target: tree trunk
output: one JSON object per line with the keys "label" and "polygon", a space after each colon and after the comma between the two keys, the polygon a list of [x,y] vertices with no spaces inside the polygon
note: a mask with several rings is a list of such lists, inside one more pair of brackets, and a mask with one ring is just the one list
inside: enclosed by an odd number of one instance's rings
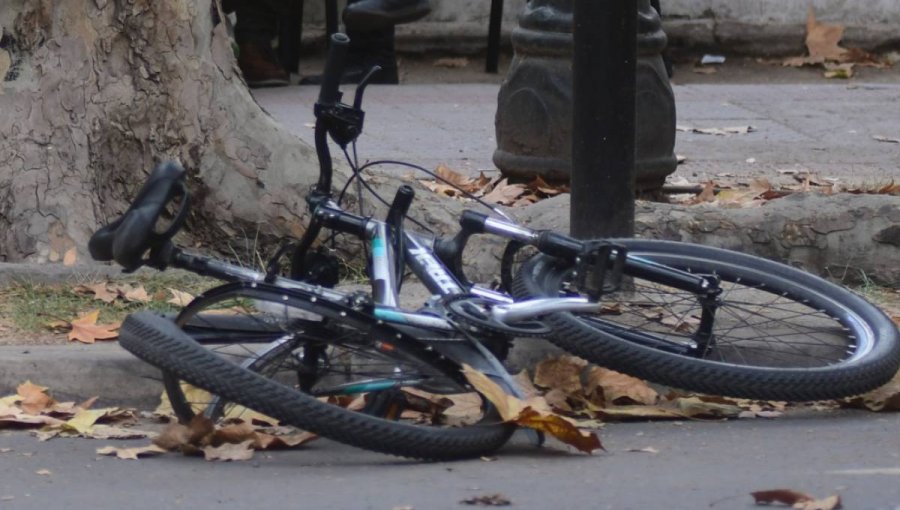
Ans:
{"label": "tree trunk", "polygon": [[0,4],[0,166],[0,261],[59,261],[74,248],[80,261],[87,257],[86,243],[94,229],[124,211],[150,169],[162,159],[178,158],[188,171],[196,205],[189,224],[198,240],[222,249],[226,243],[242,244],[277,234],[302,232],[306,207],[303,198],[318,172],[314,151],[279,126],[253,100],[236,66],[232,43],[216,0],[3,0]]}

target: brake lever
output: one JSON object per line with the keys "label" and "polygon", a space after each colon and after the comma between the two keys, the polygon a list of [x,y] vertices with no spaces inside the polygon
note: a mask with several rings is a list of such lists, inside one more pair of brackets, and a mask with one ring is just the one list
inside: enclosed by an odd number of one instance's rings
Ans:
{"label": "brake lever", "polygon": [[363,78],[357,86],[354,99],[353,108],[357,110],[361,110],[362,101],[364,92],[373,77],[383,68],[375,64]]}

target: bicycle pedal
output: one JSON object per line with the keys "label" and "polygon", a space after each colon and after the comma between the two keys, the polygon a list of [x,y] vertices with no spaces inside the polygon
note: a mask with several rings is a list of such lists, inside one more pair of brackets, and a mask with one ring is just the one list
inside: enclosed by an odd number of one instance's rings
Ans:
{"label": "bicycle pedal", "polygon": [[546,438],[544,432],[533,429],[527,428],[520,429],[530,443],[536,447],[543,447],[545,443]]}
{"label": "bicycle pedal", "polygon": [[398,389],[390,389],[381,391],[369,393],[363,413],[391,420],[395,420],[399,419],[403,411],[408,405],[407,399],[402,391]]}
{"label": "bicycle pedal", "polygon": [[602,295],[617,291],[621,287],[624,266],[627,256],[627,250],[624,246],[604,241],[591,241],[585,243],[584,249],[577,259],[575,279],[575,283],[578,289],[587,294],[591,301],[599,301]]}

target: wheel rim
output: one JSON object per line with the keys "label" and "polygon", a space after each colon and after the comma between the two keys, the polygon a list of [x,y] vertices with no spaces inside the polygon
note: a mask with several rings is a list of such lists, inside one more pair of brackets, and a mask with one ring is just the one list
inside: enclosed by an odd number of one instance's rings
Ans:
{"label": "wheel rim", "polygon": [[[713,331],[715,344],[707,349],[689,349],[704,310],[694,294],[643,280],[633,279],[630,287],[603,297],[603,301],[611,303],[599,317],[578,316],[583,320],[587,319],[595,328],[617,335],[636,330],[672,344],[685,346],[685,351],[696,357],[725,364],[771,368],[813,368],[852,363],[864,357],[873,347],[873,333],[867,324],[849,310],[820,293],[798,287],[796,291],[771,292],[771,284],[784,282],[774,276],[740,267],[741,276],[734,276],[734,267],[726,263],[680,255],[641,252],[635,249],[630,254],[699,274],[711,274],[720,277],[723,291],[720,296]],[[565,292],[566,271],[559,271],[557,284]]]}
{"label": "wheel rim", "polygon": [[[481,416],[462,418],[455,412],[443,416],[438,412],[462,404],[471,407],[472,394],[460,376],[451,377],[424,363],[414,355],[397,346],[381,341],[368,341],[362,331],[334,319],[324,319],[273,300],[249,302],[241,292],[214,297],[189,308],[178,317],[177,323],[208,349],[279,382],[341,406],[377,415],[372,396],[378,393],[397,396],[391,403],[403,402],[404,411],[381,417],[444,425],[470,425],[474,423],[497,423],[498,419],[487,410],[488,406],[481,400]],[[193,413],[203,413],[212,418],[258,418],[255,413],[181,383],[175,387],[167,386],[174,408],[178,399],[183,412],[186,407]],[[245,317],[247,322],[242,328],[232,328],[226,331],[227,345],[218,344],[217,323],[222,321],[221,309],[237,317]],[[387,405],[384,410],[396,409],[396,405]]]}

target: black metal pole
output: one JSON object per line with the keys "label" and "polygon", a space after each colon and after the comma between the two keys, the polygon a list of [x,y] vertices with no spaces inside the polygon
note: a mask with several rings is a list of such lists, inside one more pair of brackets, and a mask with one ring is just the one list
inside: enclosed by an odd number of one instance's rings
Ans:
{"label": "black metal pole", "polygon": [[573,99],[573,140],[570,223],[572,235],[579,238],[618,237],[631,237],[634,231],[635,89],[637,16],[637,0],[574,0]]}
{"label": "black metal pole", "polygon": [[499,52],[502,20],[503,12],[503,0],[491,0],[487,50],[485,71],[488,73],[498,73]]}
{"label": "black metal pole", "polygon": [[278,55],[281,65],[290,73],[297,73],[299,64],[302,36],[303,10],[304,4],[303,0],[294,0],[288,4],[288,11],[284,17],[279,21],[278,48]]}
{"label": "black metal pole", "polygon": [[325,6],[326,8],[326,32],[330,44],[331,35],[337,32],[339,23],[337,0],[326,0]]}

